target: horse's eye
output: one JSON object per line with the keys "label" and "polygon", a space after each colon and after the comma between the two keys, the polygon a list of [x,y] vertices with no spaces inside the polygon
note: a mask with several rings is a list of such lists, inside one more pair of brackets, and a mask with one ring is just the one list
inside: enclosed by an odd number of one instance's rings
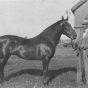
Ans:
{"label": "horse's eye", "polygon": [[83,30],[83,34],[84,33],[87,31]]}
{"label": "horse's eye", "polygon": [[64,25],[67,26],[66,22]]}

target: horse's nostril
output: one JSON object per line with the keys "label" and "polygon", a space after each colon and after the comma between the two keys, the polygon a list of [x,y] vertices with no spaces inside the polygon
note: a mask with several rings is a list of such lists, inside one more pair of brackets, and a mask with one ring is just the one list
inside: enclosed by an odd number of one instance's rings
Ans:
{"label": "horse's nostril", "polygon": [[74,39],[78,38],[77,37],[76,33],[74,36]]}

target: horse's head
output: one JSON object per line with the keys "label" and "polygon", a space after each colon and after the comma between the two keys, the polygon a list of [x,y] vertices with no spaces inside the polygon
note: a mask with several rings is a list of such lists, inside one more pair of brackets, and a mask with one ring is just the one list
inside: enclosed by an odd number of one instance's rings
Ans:
{"label": "horse's head", "polygon": [[72,27],[68,22],[68,16],[65,20],[63,16],[62,15],[62,23],[61,21],[62,29],[62,33],[68,37],[72,40],[76,39],[77,35],[75,31],[74,31]]}

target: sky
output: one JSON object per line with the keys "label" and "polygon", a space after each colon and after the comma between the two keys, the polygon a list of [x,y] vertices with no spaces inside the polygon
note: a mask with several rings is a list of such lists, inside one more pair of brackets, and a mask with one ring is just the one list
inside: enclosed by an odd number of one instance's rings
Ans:
{"label": "sky", "polygon": [[[5,35],[17,35],[22,37],[26,37],[30,38],[35,36],[39,34],[46,28],[57,21],[60,20],[62,15],[66,16],[66,10],[68,10],[69,11],[76,3],[80,1],[81,0],[0,0],[0,36]],[[74,21],[72,20],[71,20],[72,22]]]}

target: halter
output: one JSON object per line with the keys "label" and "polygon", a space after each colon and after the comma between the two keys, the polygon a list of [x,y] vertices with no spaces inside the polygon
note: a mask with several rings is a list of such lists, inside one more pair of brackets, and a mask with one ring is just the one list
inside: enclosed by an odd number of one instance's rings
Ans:
{"label": "halter", "polygon": [[65,21],[61,23],[61,27],[65,22]]}
{"label": "halter", "polygon": [[[74,47],[74,45],[71,38],[71,43],[73,49]],[[61,28],[62,26],[62,25],[67,21],[65,21],[61,23]]]}

